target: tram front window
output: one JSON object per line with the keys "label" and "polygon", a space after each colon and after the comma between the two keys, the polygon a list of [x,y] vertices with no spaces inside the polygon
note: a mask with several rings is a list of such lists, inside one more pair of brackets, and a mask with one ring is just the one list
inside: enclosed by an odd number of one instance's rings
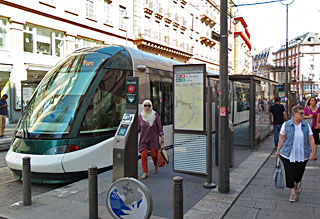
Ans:
{"label": "tram front window", "polygon": [[98,134],[102,132],[115,132],[117,129],[122,117],[125,110],[125,84],[126,76],[131,75],[131,71],[119,70],[109,70],[104,76],[101,81],[88,107],[84,118],[80,128],[80,135],[94,135]]}
{"label": "tram front window", "polygon": [[42,136],[53,137],[61,137],[61,136],[69,133],[71,125],[80,102],[92,80],[95,75],[96,71],[108,56],[106,54],[92,53],[80,54],[69,57],[64,61],[56,66],[52,71],[48,72],[35,92],[29,104],[25,114],[20,123],[17,131],[17,135],[20,136],[26,131],[29,137],[38,137]]}

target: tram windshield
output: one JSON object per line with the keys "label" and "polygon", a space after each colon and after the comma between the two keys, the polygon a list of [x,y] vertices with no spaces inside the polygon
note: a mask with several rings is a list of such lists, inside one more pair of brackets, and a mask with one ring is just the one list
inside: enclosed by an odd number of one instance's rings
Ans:
{"label": "tram windshield", "polygon": [[84,53],[80,54],[76,54],[68,57],[54,68],[52,71],[48,72],[39,85],[28,105],[24,115],[21,120],[17,129],[16,135],[22,137],[26,132],[29,137],[40,137],[41,135],[53,137],[59,137],[70,132],[71,125],[78,107],[97,71],[104,62],[109,56],[104,53]]}

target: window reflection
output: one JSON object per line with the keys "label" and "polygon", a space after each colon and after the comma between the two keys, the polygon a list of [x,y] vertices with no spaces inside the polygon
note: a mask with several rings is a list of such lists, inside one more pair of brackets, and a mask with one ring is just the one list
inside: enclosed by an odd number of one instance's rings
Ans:
{"label": "window reflection", "polygon": [[71,56],[46,75],[40,84],[30,103],[24,123],[27,127],[28,132],[30,136],[51,135],[58,137],[64,134],[68,134],[81,98],[85,95],[86,91],[92,80],[95,74],[96,69],[100,66],[106,56],[105,54],[96,53],[96,54],[89,53],[75,56]]}
{"label": "window reflection", "polygon": [[104,76],[97,89],[94,96],[91,101],[90,105],[89,105],[85,116],[80,129],[80,134],[86,134],[99,132],[112,131],[116,131],[124,113],[126,101],[125,100],[125,82],[126,78],[130,73],[129,71],[119,70],[109,70]]}

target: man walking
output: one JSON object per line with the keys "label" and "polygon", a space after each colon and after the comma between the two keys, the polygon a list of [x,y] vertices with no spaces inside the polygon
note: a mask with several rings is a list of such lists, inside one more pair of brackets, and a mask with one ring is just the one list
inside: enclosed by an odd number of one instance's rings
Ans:
{"label": "man walking", "polygon": [[303,96],[302,101],[299,102],[299,105],[304,108],[305,106],[306,101],[306,97],[304,97]]}
{"label": "man walking", "polygon": [[7,103],[6,99],[7,101],[8,96],[9,95],[5,94],[1,97],[0,102],[0,137],[3,137],[4,135],[5,125],[6,119],[8,116],[8,111],[7,107],[8,107]]}
{"label": "man walking", "polygon": [[272,125],[273,123],[274,127],[274,138],[275,148],[277,148],[279,137],[280,130],[283,123],[287,120],[288,120],[287,114],[284,106],[280,104],[281,99],[280,97],[276,97],[275,100],[275,104],[274,104],[270,107],[269,118]]}

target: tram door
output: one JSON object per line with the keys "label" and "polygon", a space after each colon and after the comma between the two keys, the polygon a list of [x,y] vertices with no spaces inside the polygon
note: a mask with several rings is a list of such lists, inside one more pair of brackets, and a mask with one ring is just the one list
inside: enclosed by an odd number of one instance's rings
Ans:
{"label": "tram door", "polygon": [[172,124],[173,101],[172,96],[172,82],[171,78],[164,77],[158,76],[152,76],[154,77],[150,77],[151,82],[150,83],[151,93],[150,91],[151,96],[151,100],[153,104],[153,108],[159,115],[160,116],[162,125],[168,125]]}

